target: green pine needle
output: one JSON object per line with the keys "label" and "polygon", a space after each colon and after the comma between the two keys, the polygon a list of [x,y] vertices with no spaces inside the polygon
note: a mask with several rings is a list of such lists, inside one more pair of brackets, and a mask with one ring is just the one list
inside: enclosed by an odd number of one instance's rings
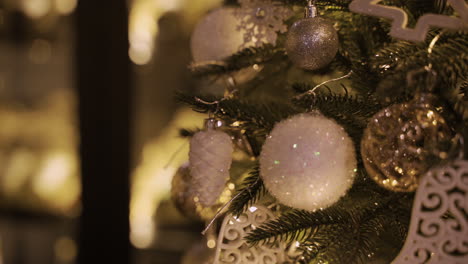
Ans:
{"label": "green pine needle", "polygon": [[249,66],[256,64],[263,64],[268,62],[278,57],[281,58],[286,58],[285,52],[284,48],[276,47],[270,44],[266,44],[260,47],[251,47],[244,49],[222,61],[217,61],[202,63],[195,63],[190,66],[190,68],[194,76],[200,77],[214,75],[224,74],[237,71]]}
{"label": "green pine needle", "polygon": [[258,165],[249,173],[249,176],[245,178],[243,182],[241,187],[237,191],[236,198],[233,200],[228,209],[228,212],[234,215],[238,216],[243,213],[246,209],[257,201],[260,197],[264,195],[265,191],[264,187],[263,182],[260,177],[260,171]]}
{"label": "green pine needle", "polygon": [[[232,123],[237,122],[241,128],[250,131],[255,135],[266,136],[276,123],[294,114],[299,113],[295,109],[288,105],[275,102],[262,102],[260,103],[246,100],[236,99],[228,99],[219,102],[219,108],[217,108],[216,104],[207,104],[197,101],[196,96],[179,93],[175,95],[179,101],[191,105],[194,111],[205,113],[216,113],[218,117],[224,119],[228,125]],[[206,101],[216,101],[215,97],[209,96],[199,97]]]}

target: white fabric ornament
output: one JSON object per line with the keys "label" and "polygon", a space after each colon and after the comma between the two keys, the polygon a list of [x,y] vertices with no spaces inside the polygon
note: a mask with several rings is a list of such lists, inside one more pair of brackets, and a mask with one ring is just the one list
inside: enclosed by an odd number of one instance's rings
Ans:
{"label": "white fabric ornament", "polygon": [[238,30],[238,21],[234,15],[235,8],[227,7],[222,7],[214,10],[204,17],[196,26],[191,37],[191,50],[194,62],[220,61],[239,51],[241,45],[249,45],[244,43],[244,32]]}
{"label": "white fabric ornament", "polygon": [[229,177],[229,171],[232,160],[233,147],[231,137],[224,132],[215,129],[216,120],[212,119],[207,119],[207,129],[196,133],[192,138],[190,142],[189,160],[193,186],[196,197],[195,198],[197,202],[204,206],[209,206],[213,205],[221,194]]}
{"label": "white fabric ornament", "polygon": [[239,21],[235,16],[236,8],[228,7],[223,7],[214,10],[204,17],[196,26],[191,37],[191,50],[194,62],[199,63],[210,61],[220,61],[230,56],[239,51],[241,47],[250,47],[255,45],[255,42],[245,43],[244,39],[245,30],[239,29]]}
{"label": "white fabric ornament", "polygon": [[319,114],[300,114],[276,124],[266,140],[260,156],[260,174],[267,189],[279,202],[292,207],[312,211],[330,206],[339,200],[351,186],[353,182],[357,166],[354,144],[343,128],[334,121]]}
{"label": "white fabric ornament", "polygon": [[216,248],[215,259],[214,264],[251,264],[284,263],[288,261],[292,261],[298,254],[296,248],[298,243],[293,243],[288,245],[280,241],[275,242],[273,245],[263,245],[249,246],[244,239],[247,234],[262,224],[275,218],[274,212],[265,206],[256,204],[252,206],[238,217],[229,214],[224,219],[218,237]]}
{"label": "white fabric ornament", "polygon": [[253,47],[257,47],[266,44],[276,45],[277,36],[277,32],[283,33],[287,31],[287,27],[283,22],[294,14],[292,11],[283,5],[279,5],[270,0],[239,0],[240,8],[226,7],[219,8],[214,10],[204,17],[196,26],[191,37],[191,50],[194,62],[199,63],[214,61],[220,61],[246,48]]}
{"label": "white fabric ornament", "polygon": [[464,160],[458,160],[451,164],[438,168],[430,170],[424,177],[421,182],[417,191],[412,211],[411,221],[408,236],[403,248],[398,257],[391,263],[396,264],[421,264],[425,263],[430,264],[464,264],[468,263],[468,217],[466,213],[468,212],[468,161]]}

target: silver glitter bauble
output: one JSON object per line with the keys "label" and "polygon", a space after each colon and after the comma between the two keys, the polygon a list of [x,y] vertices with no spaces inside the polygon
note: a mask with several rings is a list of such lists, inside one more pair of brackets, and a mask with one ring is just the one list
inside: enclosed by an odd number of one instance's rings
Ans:
{"label": "silver glitter bauble", "polygon": [[371,178],[386,189],[394,191],[411,192],[416,190],[421,176],[433,166],[443,160],[448,158],[451,142],[455,135],[446,122],[444,118],[437,110],[434,105],[435,99],[434,95],[425,93],[419,95],[413,100],[406,103],[393,105],[381,111],[372,117],[364,133],[361,145],[361,153],[365,167]]}
{"label": "silver glitter bauble", "polygon": [[268,191],[281,203],[296,208],[312,211],[331,206],[341,198],[353,184],[357,165],[354,144],[343,128],[333,120],[318,114],[299,114],[277,123],[263,145],[259,161],[260,165],[260,175]]}
{"label": "silver glitter bauble", "polygon": [[330,21],[320,17],[308,17],[300,20],[294,23],[289,30],[286,42],[286,50],[289,57],[296,66],[306,70],[314,70],[319,69],[329,64],[334,58],[338,50],[339,45],[337,33]]}

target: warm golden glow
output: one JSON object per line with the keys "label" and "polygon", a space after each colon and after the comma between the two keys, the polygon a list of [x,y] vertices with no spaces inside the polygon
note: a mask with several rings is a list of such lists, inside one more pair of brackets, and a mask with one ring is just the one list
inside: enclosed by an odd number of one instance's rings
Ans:
{"label": "warm golden glow", "polygon": [[59,262],[70,262],[74,260],[77,254],[77,246],[75,241],[68,237],[61,237],[55,242],[54,246],[54,250],[56,258]]}
{"label": "warm golden glow", "polygon": [[10,200],[22,204],[35,207],[42,210],[51,210],[57,213],[73,214],[79,199],[80,185],[78,174],[78,159],[76,151],[76,128],[74,124],[74,97],[71,91],[64,89],[59,89],[52,95],[46,98],[42,104],[33,109],[26,109],[0,106],[0,120],[2,120],[0,128],[0,164],[2,164],[0,178],[0,192]]}
{"label": "warm golden glow", "polygon": [[32,187],[34,191],[37,195],[45,200],[47,200],[56,207],[63,208],[70,207],[76,200],[80,192],[77,174],[77,162],[76,158],[72,153],[64,151],[51,151],[43,160],[42,165],[37,175],[33,178]]}
{"label": "warm golden glow", "polygon": [[129,48],[129,56],[132,62],[136,64],[137,65],[142,65],[146,64],[151,60],[152,54],[152,49],[153,49],[151,45],[146,45],[143,43],[136,43]]}
{"label": "warm golden glow", "polygon": [[178,11],[182,13],[187,25],[193,25],[194,21],[202,14],[217,4],[221,3],[221,0],[206,0],[202,1],[176,0],[134,0],[131,9],[129,17],[129,41],[130,45],[128,54],[133,63],[140,65],[147,64],[152,58],[155,47],[155,41],[158,31],[158,26],[157,22],[161,16],[170,11]]}
{"label": "warm golden glow", "polygon": [[30,173],[34,168],[34,163],[37,162],[37,158],[29,151],[21,148],[16,150],[11,154],[7,157],[2,157],[2,160],[7,161],[2,163],[4,167],[4,173],[2,178],[0,178],[1,182],[2,191],[6,196],[10,196],[18,193],[21,189],[26,183],[30,175]]}
{"label": "warm golden glow", "polygon": [[213,249],[211,248],[215,248],[216,244],[216,241],[212,239],[211,239],[207,241],[207,247]]}
{"label": "warm golden glow", "polygon": [[51,1],[49,0],[21,0],[20,4],[24,13],[28,16],[32,18],[39,18],[44,16],[50,11],[51,7]]}
{"label": "warm golden glow", "polygon": [[55,8],[59,14],[66,15],[70,14],[71,13],[76,9],[77,3],[79,1],[75,0],[54,0],[55,4]]}
{"label": "warm golden glow", "polygon": [[48,41],[41,39],[38,39],[34,40],[29,51],[29,58],[33,63],[38,64],[43,64],[47,63],[50,59],[52,54],[52,49],[51,45]]}
{"label": "warm golden glow", "polygon": [[[133,173],[132,177],[133,179],[130,215],[131,233],[130,237],[133,244],[139,248],[144,248],[149,246],[155,238],[155,231],[154,214],[159,205],[160,201],[169,197],[172,177],[183,162],[188,160],[188,147],[187,140],[178,136],[179,129],[183,127],[198,127],[203,123],[204,115],[198,114],[189,109],[183,109],[176,114],[173,122],[169,124],[161,136],[153,140],[146,145],[143,150],[140,163]],[[176,155],[171,155],[177,150],[182,147],[181,151]]]}

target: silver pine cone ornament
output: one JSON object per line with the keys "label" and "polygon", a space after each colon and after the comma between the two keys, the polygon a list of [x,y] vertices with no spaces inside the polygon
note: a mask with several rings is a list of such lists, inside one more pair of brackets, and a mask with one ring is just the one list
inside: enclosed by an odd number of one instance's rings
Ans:
{"label": "silver pine cone ornament", "polygon": [[193,189],[195,193],[195,200],[204,206],[210,206],[214,204],[223,191],[226,183],[229,178],[229,171],[232,160],[233,147],[231,137],[223,131],[217,129],[217,125],[220,121],[211,118],[206,120],[206,130],[198,132],[193,136],[190,142],[190,150],[189,154],[190,172],[192,177]]}

